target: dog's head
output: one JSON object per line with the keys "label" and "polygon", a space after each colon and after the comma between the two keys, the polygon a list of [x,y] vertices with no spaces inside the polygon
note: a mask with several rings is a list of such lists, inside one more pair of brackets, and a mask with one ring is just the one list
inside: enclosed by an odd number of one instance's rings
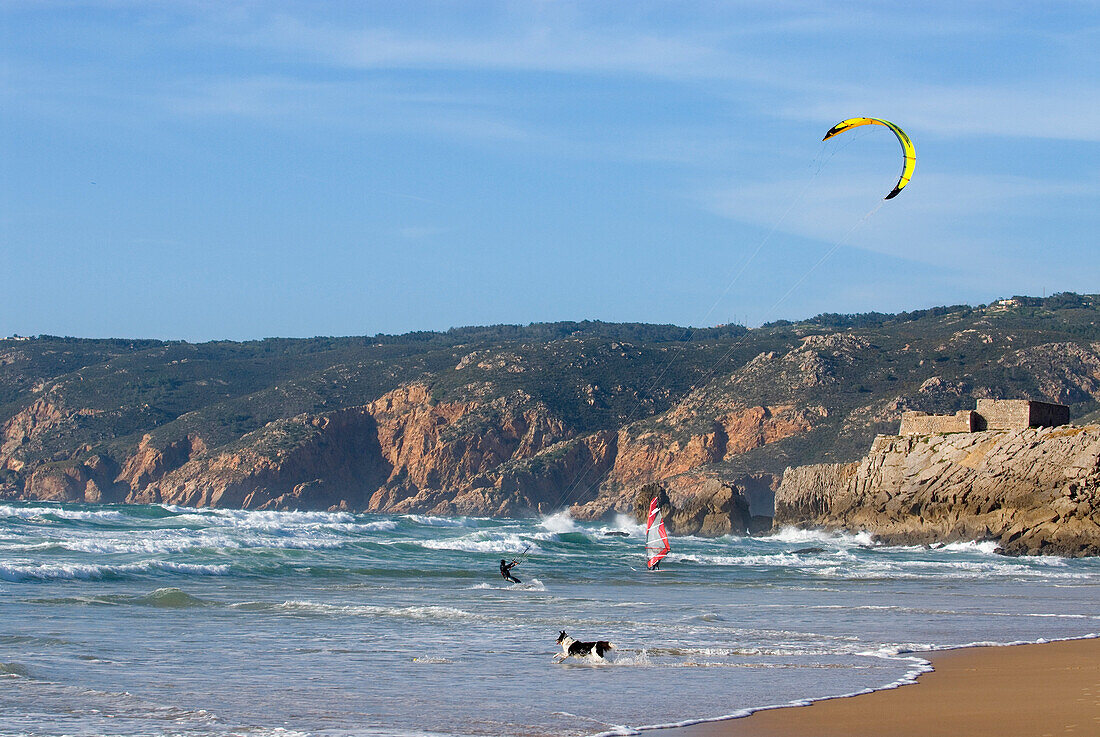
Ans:
{"label": "dog's head", "polygon": [[559,636],[556,640],[557,644],[561,644],[567,636],[567,635],[565,631],[561,631]]}

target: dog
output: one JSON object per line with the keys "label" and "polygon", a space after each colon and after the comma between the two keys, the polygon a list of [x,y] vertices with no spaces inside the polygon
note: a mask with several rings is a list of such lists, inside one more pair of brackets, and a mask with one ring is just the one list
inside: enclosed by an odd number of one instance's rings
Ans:
{"label": "dog", "polygon": [[570,657],[582,658],[594,654],[602,660],[605,652],[615,648],[609,641],[581,642],[568,635],[565,631],[561,631],[556,643],[562,646],[562,652],[555,655],[554,662],[561,662]]}

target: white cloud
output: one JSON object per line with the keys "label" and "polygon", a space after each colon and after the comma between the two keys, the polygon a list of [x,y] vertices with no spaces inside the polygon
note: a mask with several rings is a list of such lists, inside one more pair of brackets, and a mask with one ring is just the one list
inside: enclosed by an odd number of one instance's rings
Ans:
{"label": "white cloud", "polygon": [[822,88],[801,91],[801,99],[783,106],[782,115],[790,119],[816,121],[836,117],[839,111],[853,111],[903,122],[910,135],[919,132],[947,137],[985,135],[1025,138],[1100,141],[1100,86],[1093,82],[1070,86],[1057,80],[1045,84],[1032,82],[1016,84],[994,83],[986,85],[965,84],[956,86],[895,84],[889,87],[847,86],[831,86],[826,82]]}
{"label": "white cloud", "polygon": [[830,244],[839,244],[930,264],[961,265],[1019,245],[1021,237],[1005,219],[1006,212],[1018,218],[1046,219],[1053,225],[1061,211],[1071,213],[1100,196],[1100,182],[1064,183],[1008,176],[921,174],[894,201],[882,202],[884,187],[874,188],[882,173],[867,173],[847,181],[793,180],[713,190],[699,195],[698,202],[708,211],[745,223]]}

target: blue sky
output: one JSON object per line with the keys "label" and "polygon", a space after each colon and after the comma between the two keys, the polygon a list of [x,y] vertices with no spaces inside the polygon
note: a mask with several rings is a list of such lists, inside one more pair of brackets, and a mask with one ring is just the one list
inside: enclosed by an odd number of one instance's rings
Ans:
{"label": "blue sky", "polygon": [[[390,333],[461,325],[591,319],[700,325],[794,319],[822,312],[892,311],[1055,291],[1100,292],[1100,5],[1093,2],[1002,3],[604,2],[65,2],[6,0],[0,14],[0,333],[204,339]],[[823,143],[819,140],[834,122],[859,115],[887,118],[907,129],[917,149],[916,176],[901,196],[882,204],[900,169],[900,151],[889,130],[868,126]]]}

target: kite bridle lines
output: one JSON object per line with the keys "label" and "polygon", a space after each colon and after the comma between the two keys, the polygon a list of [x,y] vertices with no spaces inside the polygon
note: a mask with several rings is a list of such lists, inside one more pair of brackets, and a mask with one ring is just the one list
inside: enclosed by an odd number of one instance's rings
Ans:
{"label": "kite bridle lines", "polygon": [[[865,125],[876,124],[888,127],[897,137],[902,146],[904,158],[902,173],[893,191],[855,222],[841,237],[834,241],[821,257],[800,275],[784,293],[762,314],[762,318],[774,313],[803,282],[838,250],[848,242],[852,235],[875,215],[886,201],[896,196],[910,181],[915,163],[914,149],[907,135],[895,124],[876,118],[851,118],[837,124],[825,136],[823,143],[841,132]],[[850,137],[845,145],[836,147],[822,160],[821,150],[811,163],[812,175],[744,261],[703,317],[701,324],[705,323],[789,215],[802,200],[829,161],[861,136]],[[590,455],[582,470],[558,497],[552,508],[569,508],[591,472],[596,468],[595,459]],[[638,420],[636,416],[646,397],[651,396],[665,375],[680,357],[682,350],[671,355],[645,392],[639,395],[629,415],[619,427],[626,428]],[[684,396],[688,396],[708,383],[720,367],[744,342],[752,331],[748,328],[722,356],[718,358]],[[688,328],[680,342],[686,346],[703,327]]]}

